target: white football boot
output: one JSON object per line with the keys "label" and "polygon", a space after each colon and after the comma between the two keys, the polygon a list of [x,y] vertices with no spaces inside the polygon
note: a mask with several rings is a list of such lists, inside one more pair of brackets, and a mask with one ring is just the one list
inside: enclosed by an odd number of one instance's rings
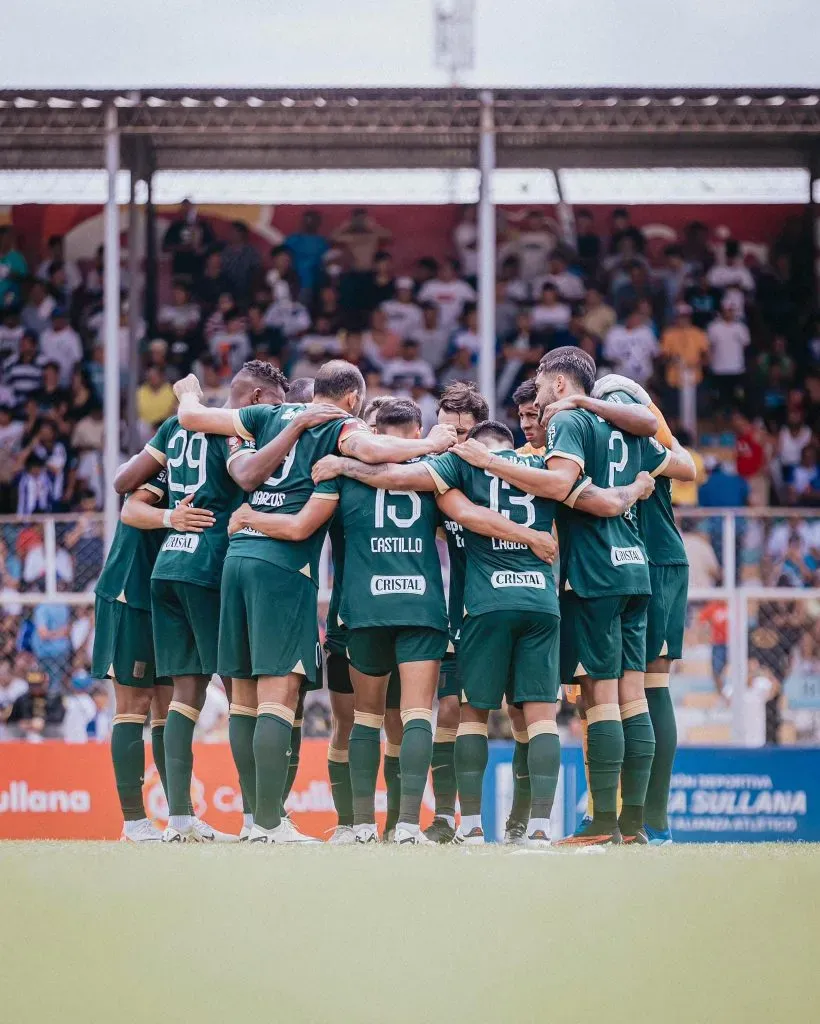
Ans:
{"label": "white football boot", "polygon": [[125,842],[152,842],[161,841],[163,836],[162,831],[155,826],[151,820],[146,818],[135,821],[128,821],[124,823],[123,830],[120,839]]}
{"label": "white football boot", "polygon": [[221,832],[215,829],[211,826],[198,818],[194,818],[192,830],[199,837],[197,841],[208,843],[234,843],[239,841],[238,835]]}
{"label": "white football boot", "polygon": [[467,832],[463,832],[460,826],[456,832],[453,842],[459,845],[472,846],[485,845],[485,836],[482,828],[478,826],[474,827]]}
{"label": "white football boot", "polygon": [[378,835],[376,825],[373,823],[354,825],[353,830],[354,837],[353,842],[357,844],[366,844],[378,842]]}
{"label": "white football boot", "polygon": [[328,841],[329,845],[350,845],[355,844],[356,840],[355,832],[353,827],[348,825],[339,825],[334,830]]}
{"label": "white football boot", "polygon": [[437,845],[431,840],[427,838],[417,825],[411,826],[400,824],[396,826],[393,842],[397,845]]}

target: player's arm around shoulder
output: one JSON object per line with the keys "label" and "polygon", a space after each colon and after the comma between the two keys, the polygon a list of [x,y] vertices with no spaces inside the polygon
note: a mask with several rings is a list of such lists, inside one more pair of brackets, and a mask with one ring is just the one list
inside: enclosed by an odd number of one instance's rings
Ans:
{"label": "player's arm around shoulder", "polygon": [[244,504],[234,511],[228,525],[229,537],[246,528],[250,528],[272,539],[294,542],[304,541],[330,520],[338,505],[339,493],[328,488],[323,491],[317,490],[298,513],[291,515],[272,513],[265,513],[254,510],[250,505]]}
{"label": "player's arm around shoulder", "polygon": [[557,544],[551,535],[516,523],[497,512],[475,504],[458,487],[449,487],[444,491],[439,490],[436,499],[439,509],[446,518],[454,520],[470,532],[483,536],[525,545],[531,549],[535,555],[543,561],[551,564],[557,553]]}
{"label": "player's arm around shoulder", "polygon": [[639,500],[646,500],[655,490],[655,481],[649,473],[641,471],[632,484],[609,488],[600,488],[594,485],[588,477],[582,479],[565,502],[568,506],[602,518],[612,518],[622,515]]}

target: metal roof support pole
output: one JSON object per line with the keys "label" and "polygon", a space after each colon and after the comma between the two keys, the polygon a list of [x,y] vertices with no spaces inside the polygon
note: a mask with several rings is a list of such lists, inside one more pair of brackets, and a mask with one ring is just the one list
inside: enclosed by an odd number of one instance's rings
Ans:
{"label": "metal roof support pole", "polygon": [[815,309],[820,308],[820,205],[815,197],[816,193],[820,190],[820,149],[812,151],[809,162],[809,184],[808,207],[809,220],[812,242],[812,250],[814,258],[813,291],[814,300],[813,305]]}
{"label": "metal roof support pole", "polygon": [[136,187],[139,180],[139,172],[132,167],[130,174],[128,218],[128,343],[126,403],[126,452],[130,455],[139,449],[139,439],[137,435],[136,392],[139,376],[139,359],[140,325],[142,318],[142,299],[141,258],[143,208],[136,200]]}
{"label": "metal roof support pole", "polygon": [[105,111],[105,163],[107,178],[107,197],[104,214],[104,318],[103,322],[105,358],[104,367],[104,410],[105,432],[104,463],[105,490],[104,521],[106,551],[110,548],[119,517],[120,503],[113,486],[113,479],[120,461],[120,363],[119,340],[120,296],[120,232],[116,190],[120,155],[120,141],[116,106],[111,102]]}
{"label": "metal roof support pole", "polygon": [[496,390],[495,279],[496,257],[496,215],[492,192],[493,174],[495,167],[495,133],[493,103],[493,94],[489,91],[482,91],[481,99],[479,158],[478,251],[479,297],[478,301],[480,346],[479,353],[479,387],[488,402],[490,418],[494,418],[496,407]]}
{"label": "metal roof support pole", "polygon": [[153,338],[157,330],[158,283],[158,261],[156,227],[156,212],[153,197],[153,185],[154,159],[153,152],[149,151],[145,180],[147,190],[145,212],[145,277],[144,316],[149,339]]}

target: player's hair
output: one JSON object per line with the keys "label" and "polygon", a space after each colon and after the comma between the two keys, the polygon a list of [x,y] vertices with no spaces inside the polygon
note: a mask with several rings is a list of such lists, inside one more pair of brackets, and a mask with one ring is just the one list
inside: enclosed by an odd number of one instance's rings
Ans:
{"label": "player's hair", "polygon": [[512,432],[507,425],[499,421],[493,420],[486,420],[479,423],[469,431],[467,438],[480,440],[485,437],[489,436],[506,443],[512,449],[514,445],[514,440]]}
{"label": "player's hair", "polygon": [[391,398],[381,404],[377,411],[375,423],[377,429],[389,426],[404,426],[412,423],[421,429],[422,423],[422,415],[421,410],[417,403],[411,399]]}
{"label": "player's hair", "polygon": [[446,387],[442,393],[438,407],[439,411],[458,414],[467,413],[473,415],[477,422],[485,421],[489,414],[489,405],[474,383],[456,381]]}
{"label": "player's hair", "polygon": [[339,400],[351,392],[355,392],[360,395],[365,393],[365,381],[359,369],[345,360],[338,359],[329,361],[320,368],[316,375],[314,383],[314,396],[335,400]]}
{"label": "player's hair", "polygon": [[394,400],[393,396],[375,396],[367,404],[362,413],[362,419],[366,422],[374,412],[378,412],[384,405]]}
{"label": "player's hair", "polygon": [[590,394],[594,385],[596,368],[594,360],[585,352],[579,348],[572,346],[563,346],[550,351],[540,360],[538,372],[555,374],[560,373],[571,378],[576,384],[582,388],[585,394]]}
{"label": "player's hair", "polygon": [[287,395],[289,389],[289,385],[287,377],[278,367],[261,360],[251,360],[243,364],[237,376],[248,377],[260,386],[272,388],[280,386]]}
{"label": "player's hair", "polygon": [[314,395],[314,382],[313,378],[307,377],[301,377],[291,380],[288,391],[288,400],[292,403],[310,403]]}
{"label": "player's hair", "polygon": [[535,402],[537,395],[537,388],[535,379],[528,379],[518,386],[512,394],[512,402],[519,407],[526,404],[531,404]]}

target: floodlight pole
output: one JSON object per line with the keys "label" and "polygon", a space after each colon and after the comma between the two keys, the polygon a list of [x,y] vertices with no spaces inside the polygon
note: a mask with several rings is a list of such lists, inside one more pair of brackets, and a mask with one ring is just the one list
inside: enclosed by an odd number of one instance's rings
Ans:
{"label": "floodlight pole", "polygon": [[496,407],[495,269],[496,265],[496,219],[492,191],[492,182],[495,165],[495,135],[493,105],[493,93],[484,90],[481,95],[479,158],[478,245],[479,249],[478,269],[479,277],[479,386],[489,405],[489,416],[494,419]]}
{"label": "floodlight pole", "polygon": [[104,503],[104,534],[106,552],[110,548],[119,517],[120,504],[112,482],[120,461],[120,367],[119,338],[120,290],[120,232],[116,190],[120,155],[120,142],[116,107],[113,102],[105,110],[105,162],[107,178],[107,197],[104,216],[104,283],[103,300],[104,362],[104,424],[105,428],[104,467],[105,498]]}

